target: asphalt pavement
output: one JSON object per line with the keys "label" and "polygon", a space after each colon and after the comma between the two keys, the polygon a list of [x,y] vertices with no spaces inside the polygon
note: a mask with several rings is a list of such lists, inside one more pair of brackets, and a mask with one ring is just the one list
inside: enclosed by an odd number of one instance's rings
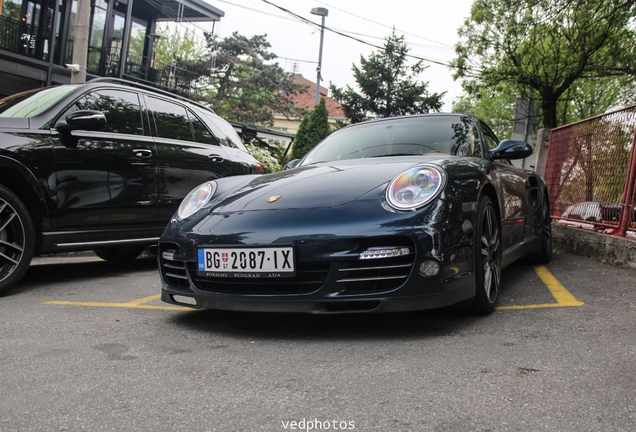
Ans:
{"label": "asphalt pavement", "polygon": [[21,284],[0,298],[0,392],[0,431],[277,431],[300,430],[425,431],[636,431],[636,271],[618,268],[566,253],[558,253],[547,266],[516,264],[504,270],[501,308],[488,317],[474,317],[456,309],[380,315],[331,315],[327,316],[199,311],[165,305],[158,299],[160,286],[154,258],[143,258],[127,264],[108,263],[90,255],[38,258]]}

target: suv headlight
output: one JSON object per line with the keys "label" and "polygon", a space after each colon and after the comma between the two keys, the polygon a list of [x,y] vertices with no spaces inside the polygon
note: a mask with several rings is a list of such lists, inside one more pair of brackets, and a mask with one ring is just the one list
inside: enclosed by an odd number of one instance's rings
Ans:
{"label": "suv headlight", "polygon": [[405,211],[414,210],[427,204],[436,198],[446,184],[446,172],[436,166],[426,165],[414,167],[404,172],[392,180],[387,189],[386,194],[387,201],[391,207],[397,210]]}
{"label": "suv headlight", "polygon": [[212,181],[201,184],[191,191],[182,201],[177,211],[177,216],[180,221],[192,215],[208,203],[216,191],[217,187],[216,182]]}

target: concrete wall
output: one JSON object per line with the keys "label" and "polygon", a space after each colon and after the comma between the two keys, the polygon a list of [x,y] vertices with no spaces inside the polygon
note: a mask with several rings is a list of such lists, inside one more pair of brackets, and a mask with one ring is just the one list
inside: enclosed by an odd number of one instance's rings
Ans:
{"label": "concrete wall", "polygon": [[553,221],[552,225],[553,241],[553,246],[554,250],[559,250],[596,259],[601,262],[623,267],[627,267],[636,269],[636,239],[619,237],[571,227],[560,226]]}

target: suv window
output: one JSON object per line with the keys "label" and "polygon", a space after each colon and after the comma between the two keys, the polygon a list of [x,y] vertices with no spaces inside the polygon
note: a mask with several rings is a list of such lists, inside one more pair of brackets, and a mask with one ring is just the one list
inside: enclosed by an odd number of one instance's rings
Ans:
{"label": "suv window", "polygon": [[189,115],[191,120],[196,142],[201,143],[219,146],[219,142],[217,140],[207,128],[205,125],[192,111],[188,110]]}
{"label": "suv window", "polygon": [[141,111],[138,94],[130,92],[117,90],[102,89],[87,94],[83,96],[74,103],[71,109],[66,111],[65,116],[76,110],[94,110],[103,112],[108,120],[103,132],[121,133],[124,134],[143,135],[143,131]]}
{"label": "suv window", "polygon": [[238,135],[234,129],[229,123],[222,121],[214,121],[214,117],[207,117],[208,122],[213,129],[214,134],[218,137],[220,143],[223,146],[239,149],[245,152],[249,152],[248,151],[240,139]]}
{"label": "suv window", "polygon": [[185,141],[193,141],[193,136],[191,126],[186,109],[184,106],[154,97],[146,96],[146,100],[149,108],[153,113],[157,136],[163,138],[167,138]]}

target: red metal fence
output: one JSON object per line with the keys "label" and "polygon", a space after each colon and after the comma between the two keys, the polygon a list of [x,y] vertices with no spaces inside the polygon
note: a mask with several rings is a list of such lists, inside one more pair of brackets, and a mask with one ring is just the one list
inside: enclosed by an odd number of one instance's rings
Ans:
{"label": "red metal fence", "polygon": [[636,105],[552,130],[549,143],[545,174],[545,179],[549,190],[552,215],[556,223],[623,236],[636,237],[635,188],[636,184]]}

